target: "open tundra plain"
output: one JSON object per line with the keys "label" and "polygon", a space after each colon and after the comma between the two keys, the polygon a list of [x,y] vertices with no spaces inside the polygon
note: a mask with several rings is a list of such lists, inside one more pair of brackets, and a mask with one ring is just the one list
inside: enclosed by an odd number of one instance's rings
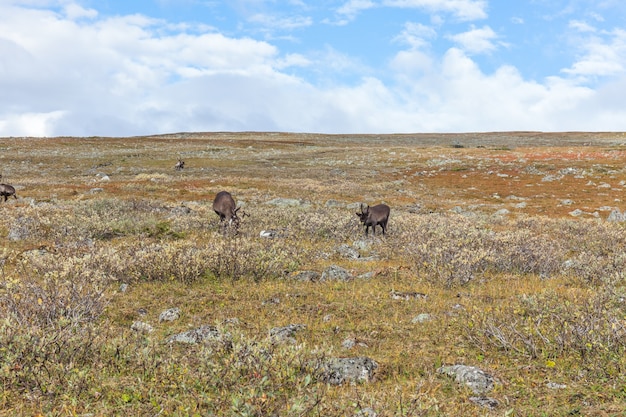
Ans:
{"label": "open tundra plain", "polygon": [[[493,416],[623,416],[626,391],[626,136],[621,133],[563,133],[507,132],[472,134],[342,135],[267,133],[190,133],[128,138],[0,138],[0,181],[15,186],[17,198],[0,203],[0,416]],[[386,236],[366,236],[357,216],[360,203],[391,206]],[[222,189],[230,192],[239,206],[240,228],[223,228],[212,208],[213,198]]]}

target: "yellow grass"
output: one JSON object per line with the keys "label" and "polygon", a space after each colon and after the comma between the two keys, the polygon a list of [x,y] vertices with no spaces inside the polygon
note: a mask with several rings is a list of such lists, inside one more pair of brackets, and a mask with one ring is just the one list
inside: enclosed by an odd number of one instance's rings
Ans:
{"label": "yellow grass", "polygon": [[[0,340],[1,415],[234,415],[263,415],[271,409],[279,415],[352,415],[369,406],[381,416],[536,415],[620,415],[626,395],[626,331],[625,288],[621,254],[626,234],[622,224],[605,222],[612,208],[624,209],[626,146],[623,133],[554,133],[518,132],[442,135],[327,135],[321,134],[252,133],[196,133],[124,138],[0,138],[3,181],[15,185],[19,199],[1,203],[0,237],[3,241],[0,307],[6,320]],[[214,346],[171,347],[163,342],[171,335],[209,323],[234,334],[235,348],[265,346],[269,328],[301,323],[307,327],[296,335],[300,347],[276,347],[275,357],[297,358],[291,366],[272,365],[269,386],[237,375],[235,356]],[[27,321],[20,330],[11,314],[40,318],[37,305],[50,308],[55,287],[62,293],[66,280],[81,282],[81,291],[101,286],[106,307],[86,328],[94,332],[92,359],[80,359],[84,340],[67,335],[63,314],[47,328]],[[380,365],[373,383],[339,386],[303,382],[308,359],[318,356],[370,356]],[[350,260],[335,252],[340,244],[353,245],[364,236],[350,203],[387,204],[392,207],[388,237],[369,240],[375,261]],[[497,377],[496,389],[490,395],[501,403],[493,412],[469,402],[470,391],[436,372],[440,365],[460,363],[480,367]],[[211,203],[215,193],[228,189],[248,214],[237,237],[221,235]],[[571,339],[557,341],[572,335],[557,326],[610,317],[614,329],[593,328],[606,334],[606,341],[590,339],[588,348]],[[358,275],[373,272],[373,277],[342,282],[299,282],[290,278],[295,271],[321,270],[336,264]],[[28,347],[57,330],[59,347],[77,353],[67,360],[58,352],[39,358]],[[303,199],[308,206],[279,208],[264,204],[277,197]],[[171,307],[182,308],[180,320],[159,324],[159,312]],[[153,324],[155,332],[137,336],[129,327],[138,320]],[[390,291],[425,293],[425,299],[394,300]],[[210,262],[235,263],[242,275],[230,276]],[[270,242],[258,237],[261,229],[281,229],[283,236]],[[189,263],[187,272],[167,269],[169,257]],[[506,347],[485,336],[494,327],[503,331]],[[513,332],[527,336],[538,354],[531,354]],[[364,344],[351,350],[342,349],[342,341],[351,337]],[[21,304],[39,284],[45,290],[29,304]],[[28,230],[17,239],[8,239],[18,223]],[[433,320],[418,324],[411,322],[420,313],[429,313]],[[182,204],[192,209],[190,215],[171,215]],[[34,357],[13,358],[8,352],[31,352]],[[223,369],[220,378],[209,379],[209,369]],[[306,398],[307,407],[298,411],[295,397]],[[173,170],[178,157],[185,161],[185,170]],[[546,388],[548,381],[567,385],[562,389]],[[53,386],[64,381],[72,386],[61,391]],[[525,259],[538,264],[523,272]],[[264,265],[268,268],[265,275],[253,275]],[[573,270],[562,264],[581,261]],[[120,292],[120,283],[130,284],[127,292]],[[224,384],[220,396],[210,390]],[[480,246],[493,237],[494,247]],[[506,249],[520,246],[505,259]],[[510,213],[495,217],[500,208]]]}

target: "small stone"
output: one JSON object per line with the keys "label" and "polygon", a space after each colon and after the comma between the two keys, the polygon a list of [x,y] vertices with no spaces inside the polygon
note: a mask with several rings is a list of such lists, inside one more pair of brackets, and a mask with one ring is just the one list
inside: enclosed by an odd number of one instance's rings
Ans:
{"label": "small stone", "polygon": [[178,308],[171,308],[160,313],[159,317],[159,321],[161,322],[166,321],[172,321],[177,320],[180,316],[180,309]]}
{"label": "small stone", "polygon": [[430,314],[426,313],[422,313],[412,319],[411,323],[413,324],[422,323],[432,320],[432,318]]}
{"label": "small stone", "polygon": [[154,330],[153,326],[147,323],[139,321],[135,321],[131,326],[131,330],[135,331],[139,333],[152,333]]}

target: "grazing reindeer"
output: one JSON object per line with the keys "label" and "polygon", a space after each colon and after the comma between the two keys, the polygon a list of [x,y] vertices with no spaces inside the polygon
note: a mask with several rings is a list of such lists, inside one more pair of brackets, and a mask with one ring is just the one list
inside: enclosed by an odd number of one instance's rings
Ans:
{"label": "grazing reindeer", "polygon": [[380,204],[372,207],[366,205],[365,208],[361,202],[361,213],[356,213],[365,227],[365,235],[367,236],[369,227],[371,227],[373,235],[375,235],[375,231],[376,225],[381,225],[383,235],[385,235],[390,212],[390,207],[384,204]]}
{"label": "grazing reindeer", "polygon": [[[234,226],[236,232],[241,221],[236,213],[242,208],[240,207],[236,207],[235,201],[230,193],[226,191],[220,191],[215,198],[212,207],[215,213],[219,215],[222,226],[224,229],[228,226]],[[228,219],[228,223],[223,223],[227,219]]]}
{"label": "grazing reindeer", "polygon": [[[13,196],[16,200],[17,198],[15,189],[13,186],[6,184],[0,184],[0,197],[4,197],[4,201],[6,202],[10,196]],[[0,179],[2,178],[2,174],[0,174]]]}
{"label": "grazing reindeer", "polygon": [[185,162],[179,158],[177,164],[176,162],[175,167],[174,165],[175,170],[180,171],[184,169]]}

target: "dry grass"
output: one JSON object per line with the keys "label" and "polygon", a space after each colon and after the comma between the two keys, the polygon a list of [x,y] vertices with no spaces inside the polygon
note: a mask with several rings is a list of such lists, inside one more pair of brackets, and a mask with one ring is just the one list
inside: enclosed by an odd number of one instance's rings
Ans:
{"label": "dry grass", "polygon": [[[0,416],[161,415],[191,416],[222,415],[352,415],[369,406],[381,416],[540,415],[620,415],[626,395],[626,287],[624,283],[626,230],[622,224],[605,221],[612,208],[623,209],[626,151],[622,133],[508,133],[439,135],[335,136],[268,133],[202,133],[130,138],[0,138],[3,180],[16,186],[19,199],[2,203],[0,305]],[[381,364],[374,383],[333,387],[317,381],[315,364],[326,356],[369,356]],[[469,391],[435,372],[441,364],[479,365],[499,380],[492,395],[501,404],[491,412],[468,401]],[[337,253],[340,245],[363,245],[363,232],[350,203],[387,203],[393,208],[387,237],[368,239],[361,255],[375,257],[369,261],[349,259]],[[221,235],[211,204],[214,194],[227,188],[249,213],[238,235]],[[230,334],[229,341],[192,346],[165,344],[167,336],[207,324]],[[371,277],[339,282],[300,282],[290,278],[300,270],[321,270],[336,264],[358,275],[372,272]],[[305,323],[295,345],[275,345],[266,338],[271,327]],[[275,207],[264,203],[278,197],[303,199],[303,207]],[[159,322],[160,311],[179,306],[183,315],[175,322]],[[390,297],[391,291],[424,293],[428,297],[402,300]],[[134,321],[151,323],[155,331],[143,334],[129,330]],[[262,229],[277,229],[281,237],[270,240],[258,238]],[[348,352],[341,344],[348,337],[363,343]],[[421,313],[431,314],[431,321],[414,324],[413,319]],[[179,157],[186,161],[184,171],[173,170]]]}

